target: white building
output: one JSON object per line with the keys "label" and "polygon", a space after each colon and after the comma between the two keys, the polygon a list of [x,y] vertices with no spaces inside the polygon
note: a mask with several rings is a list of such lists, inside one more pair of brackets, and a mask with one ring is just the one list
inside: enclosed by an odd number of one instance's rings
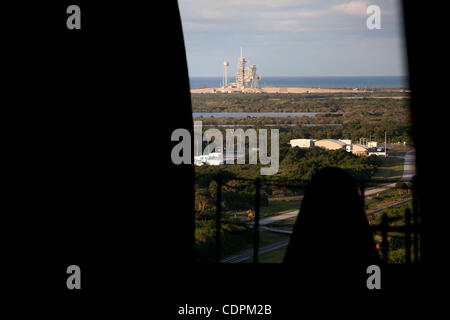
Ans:
{"label": "white building", "polygon": [[364,145],[358,144],[353,144],[352,146],[352,150],[351,152],[356,155],[368,155],[368,147]]}
{"label": "white building", "polygon": [[289,141],[291,146],[292,147],[309,148],[314,146],[314,141],[316,140],[310,139],[293,139]]}
{"label": "white building", "polygon": [[367,144],[368,147],[371,148],[377,148],[378,146],[378,142],[374,141],[369,141]]}
{"label": "white building", "polygon": [[207,155],[204,155],[194,156],[194,164],[198,166],[205,165],[220,165],[224,164],[223,153],[219,153],[215,152],[217,153],[211,153]]}
{"label": "white building", "polygon": [[352,140],[348,139],[340,139],[338,140],[348,145],[351,145],[352,144]]}
{"label": "white building", "polygon": [[338,140],[332,139],[323,139],[315,142],[315,146],[325,148],[323,149],[332,150],[344,149],[346,148],[346,144],[343,142]]}

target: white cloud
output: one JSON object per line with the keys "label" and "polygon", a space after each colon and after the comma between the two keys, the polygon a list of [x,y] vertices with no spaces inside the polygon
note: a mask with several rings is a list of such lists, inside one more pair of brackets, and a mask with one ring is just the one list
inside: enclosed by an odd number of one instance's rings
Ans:
{"label": "white cloud", "polygon": [[[296,0],[230,0],[226,1],[227,0],[224,1],[227,2],[235,6],[237,6],[244,7],[242,6],[251,7],[257,7],[280,8],[288,6],[292,6],[307,2],[308,1]],[[211,0],[214,1],[218,1],[216,0]]]}
{"label": "white cloud", "polygon": [[[360,17],[359,25],[365,26],[366,9],[369,5],[368,0],[341,1],[335,0],[216,0],[179,0],[180,9],[185,32],[201,32],[209,29],[218,31],[221,29],[225,32],[230,31],[261,32],[275,32],[282,31],[291,32],[320,30],[341,29],[355,28],[355,20],[344,17]],[[376,0],[382,8],[384,15],[396,0]],[[300,20],[295,24],[294,20]],[[288,26],[294,26],[290,30]],[[300,23],[302,28],[298,27]]]}
{"label": "white cloud", "polygon": [[215,19],[221,19],[225,18],[225,16],[223,12],[216,10],[201,10],[200,12],[200,16],[201,18],[214,20]]}
{"label": "white cloud", "polygon": [[294,14],[297,16],[303,18],[315,18],[329,14],[327,10],[317,10],[315,11],[298,11]]}
{"label": "white cloud", "polygon": [[365,16],[367,8],[370,5],[365,1],[352,1],[340,4],[339,4],[332,7],[332,10],[337,12],[355,16]]}

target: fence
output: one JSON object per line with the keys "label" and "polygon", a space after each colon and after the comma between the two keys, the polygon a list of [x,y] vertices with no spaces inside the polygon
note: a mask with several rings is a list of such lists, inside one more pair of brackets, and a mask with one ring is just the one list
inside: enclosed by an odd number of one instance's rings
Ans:
{"label": "fence", "polygon": [[[383,214],[381,224],[377,225],[371,225],[370,227],[373,232],[381,232],[382,241],[381,244],[382,260],[384,264],[388,263],[389,246],[388,237],[388,233],[396,232],[404,234],[405,248],[405,264],[416,263],[423,259],[423,234],[422,230],[423,220],[423,216],[420,215],[418,199],[418,181],[415,175],[412,181],[413,212],[407,207],[405,214],[405,222],[404,226],[390,226],[386,214]],[[283,182],[263,180],[258,177],[254,180],[242,178],[225,178],[218,174],[215,179],[217,186],[216,200],[215,233],[215,263],[220,263],[221,259],[221,242],[222,218],[222,188],[225,186],[231,187],[226,182],[232,180],[244,181],[244,185],[253,185],[255,189],[253,235],[253,263],[258,265],[260,238],[260,207],[261,185],[266,184],[287,188],[304,189],[304,185],[295,184],[295,181],[288,180]],[[365,192],[366,186],[369,181],[357,181],[360,189],[360,193],[365,208]],[[397,180],[378,180],[375,182],[385,184],[400,182]],[[411,251],[411,245],[413,249],[414,262],[412,259]]]}

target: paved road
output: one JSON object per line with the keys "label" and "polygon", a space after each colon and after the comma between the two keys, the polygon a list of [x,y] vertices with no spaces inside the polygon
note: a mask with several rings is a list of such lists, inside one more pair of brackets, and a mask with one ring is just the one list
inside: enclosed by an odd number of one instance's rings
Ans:
{"label": "paved road", "polygon": [[287,234],[292,234],[292,231],[280,229],[267,227],[262,226],[261,228],[260,226],[260,230],[268,231],[273,232]]}
{"label": "paved road", "polygon": [[[278,221],[287,219],[292,217],[296,217],[298,215],[299,211],[300,210],[296,210],[294,211],[293,211],[278,215],[269,217],[267,218],[261,219],[259,224],[262,226]],[[249,226],[253,226],[254,222],[249,222]]]}
{"label": "paved road", "polygon": [[[238,263],[249,259],[253,257],[253,249],[250,249],[243,253],[237,255],[231,256],[222,260],[221,259],[221,263]],[[260,255],[268,252],[282,248],[288,245],[289,241],[290,240],[286,240],[272,244],[259,248],[259,253]]]}
{"label": "paved road", "polygon": [[[403,174],[401,179],[399,179],[400,182],[405,181],[411,181],[413,176],[415,175],[415,150],[409,152],[407,152],[403,158],[404,158],[404,163]],[[396,182],[382,186],[366,190],[365,192],[365,196],[375,194],[389,189],[395,187]]]}
{"label": "paved road", "polygon": [[408,152],[405,154],[403,177],[399,180],[402,181],[411,181],[413,177],[416,173],[415,162],[415,150]]}
{"label": "paved road", "polygon": [[[270,231],[272,232],[288,234],[292,234],[292,231],[284,230],[275,228],[267,227],[263,226],[276,221],[278,221],[286,219],[295,216],[297,216],[299,211],[295,211],[287,213],[277,216],[275,216],[280,218],[276,220],[270,218],[274,218],[276,217],[265,218],[267,219],[262,219],[260,222],[260,230]],[[399,207],[412,201],[412,199],[408,199],[408,200],[401,201],[390,205],[380,209],[370,212],[372,214],[377,215],[383,211],[384,209],[394,207]]]}
{"label": "paved road", "polygon": [[406,200],[395,203],[383,208],[370,212],[372,214],[377,215],[383,211],[384,209],[394,207],[399,207],[412,201],[412,199],[408,199],[410,200]]}
{"label": "paved road", "polygon": [[396,183],[392,183],[390,184],[384,185],[380,187],[373,188],[371,189],[365,190],[365,196],[367,196],[381,192],[385,191],[391,188],[394,188]]}

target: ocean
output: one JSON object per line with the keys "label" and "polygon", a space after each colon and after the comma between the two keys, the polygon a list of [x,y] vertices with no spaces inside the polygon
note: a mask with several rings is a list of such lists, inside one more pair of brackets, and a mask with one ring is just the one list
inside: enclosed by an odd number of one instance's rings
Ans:
{"label": "ocean", "polygon": [[[267,86],[278,87],[295,87],[318,88],[408,88],[409,86],[407,76],[367,76],[363,77],[268,77],[260,79],[260,86],[263,87]],[[222,77],[190,77],[190,83],[191,89],[195,89],[203,87],[220,87],[222,83]],[[236,79],[232,78],[228,80],[233,83]]]}

